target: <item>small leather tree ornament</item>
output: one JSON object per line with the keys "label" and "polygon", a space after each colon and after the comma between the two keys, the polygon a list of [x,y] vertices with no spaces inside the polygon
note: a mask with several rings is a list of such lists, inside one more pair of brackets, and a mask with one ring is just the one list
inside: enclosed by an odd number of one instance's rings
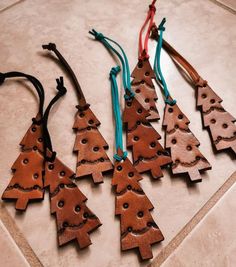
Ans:
{"label": "small leather tree ornament", "polygon": [[158,141],[161,137],[160,136],[146,119],[149,115],[149,113],[139,102],[136,97],[131,87],[129,67],[128,60],[123,50],[121,50],[124,58],[107,42],[109,41],[118,44],[94,30],[89,32],[96,37],[95,38],[103,43],[105,47],[112,50],[118,57],[121,61],[123,68],[126,72],[123,78],[123,85],[126,91],[125,96],[125,108],[123,116],[123,121],[127,126],[127,147],[130,148],[132,147],[133,157],[133,163],[137,170],[141,173],[146,172],[150,172],[154,179],[159,178],[163,176],[161,169],[161,167],[168,166],[168,164],[172,162],[170,157],[168,156],[168,152],[164,150]]}
{"label": "small leather tree ornament", "polygon": [[89,234],[101,225],[100,221],[93,212],[89,210],[85,203],[87,199],[72,180],[76,175],[56,157],[56,152],[53,152],[50,136],[47,127],[48,116],[51,108],[58,99],[66,93],[66,89],[64,87],[62,78],[56,81],[59,83],[57,88],[59,92],[57,94],[51,101],[44,114],[43,121],[44,130],[45,150],[47,152],[45,156],[45,187],[49,187],[50,193],[50,200],[51,214],[56,215],[58,240],[59,246],[63,245],[73,240],[77,240],[80,248],[84,248],[90,245],[91,242]]}
{"label": "small leather tree ornament", "polygon": [[191,181],[198,182],[202,180],[199,171],[207,170],[211,168],[211,166],[207,160],[198,149],[200,143],[190,130],[188,126],[190,122],[188,119],[180,109],[176,103],[176,101],[171,98],[163,75],[161,69],[160,58],[161,54],[162,42],[162,36],[165,29],[163,26],[165,22],[164,18],[159,27],[160,31],[160,35],[159,35],[154,64],[154,68],[157,78],[162,85],[165,98],[165,105],[163,125],[165,129],[166,133],[165,138],[165,147],[170,149],[173,162],[172,166],[172,170],[173,174],[188,173]]}
{"label": "small leather tree ornament", "polygon": [[[203,122],[203,126],[209,130],[211,137],[212,143],[217,151],[223,150],[230,149],[236,154],[236,126],[234,123],[236,120],[231,114],[227,112],[221,104],[222,100],[211,88],[208,84],[198,73],[189,62],[174,49],[167,41],[163,40],[163,47],[174,61],[182,68],[189,77],[191,82],[196,88],[197,107],[200,109],[202,116]],[[153,25],[151,37],[158,41],[158,31],[157,26]]]}
{"label": "small leather tree ornament", "polygon": [[39,109],[38,113],[34,119],[32,124],[26,133],[20,144],[21,146],[21,152],[19,156],[15,162],[12,167],[13,176],[7,187],[4,191],[2,197],[3,200],[11,200],[16,201],[15,208],[18,210],[25,211],[27,207],[29,201],[41,200],[44,198],[43,179],[43,149],[42,126],[42,118],[44,99],[44,91],[42,86],[40,82],[34,77],[23,73],[17,72],[0,73],[2,82],[7,78],[19,77],[23,77],[28,79],[34,86],[39,96]]}
{"label": "small leather tree ornament", "polygon": [[[159,114],[156,105],[155,101],[158,99],[152,79],[155,79],[155,74],[149,62],[148,47],[148,41],[153,22],[154,16],[156,11],[155,4],[156,0],[154,0],[150,6],[149,4],[149,10],[145,21],[140,31],[139,36],[139,57],[137,65],[133,71],[131,76],[134,78],[131,83],[133,92],[136,92],[136,98],[141,104],[149,113],[147,117],[147,120],[151,121],[160,119]],[[149,21],[149,24],[145,38],[144,45],[143,47],[142,34]]]}
{"label": "small leather tree ornament", "polygon": [[153,257],[151,247],[152,244],[162,241],[164,238],[160,230],[153,219],[150,212],[154,207],[143,191],[139,182],[142,178],[135,168],[131,163],[127,157],[127,152],[123,152],[122,127],[117,83],[116,80],[116,76],[120,70],[119,66],[112,69],[110,73],[113,108],[116,125],[116,148],[117,152],[114,156],[115,160],[112,184],[115,188],[116,192],[115,214],[120,216],[121,226],[121,248],[123,251],[131,249],[138,248],[140,255],[143,260],[151,259]]}
{"label": "small leather tree ornament", "polygon": [[78,153],[77,163],[76,168],[76,178],[81,178],[85,176],[92,176],[93,180],[95,184],[103,182],[103,173],[112,170],[113,168],[112,164],[106,153],[107,148],[108,150],[108,145],[103,137],[100,133],[98,129],[100,123],[90,108],[90,105],[87,103],[84,95],[76,77],[73,71],[65,59],[60,53],[57,49],[55,44],[51,43],[47,45],[43,45],[43,49],[47,49],[53,51],[58,58],[61,63],[68,73],[71,78],[77,94],[79,103],[76,107],[78,110],[75,117],[75,122],[73,128],[76,132],[76,138],[74,146],[74,152]]}

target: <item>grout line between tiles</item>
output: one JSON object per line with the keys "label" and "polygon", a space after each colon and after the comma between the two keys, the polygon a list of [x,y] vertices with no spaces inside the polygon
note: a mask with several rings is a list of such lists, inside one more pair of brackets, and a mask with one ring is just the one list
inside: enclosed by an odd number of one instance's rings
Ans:
{"label": "grout line between tiles", "polygon": [[38,258],[23,235],[18,228],[13,219],[9,214],[5,207],[2,205],[0,205],[0,218],[15,242],[21,251],[27,262],[33,267],[43,267],[43,265]]}
{"label": "grout line between tiles", "polygon": [[228,6],[222,3],[221,1],[217,0],[208,0],[215,4],[219,6],[233,14],[236,15],[236,10],[235,9]]}
{"label": "grout line between tiles", "polygon": [[1,9],[0,8],[0,13],[1,13],[15,6],[16,5],[17,5],[25,1],[26,0],[20,0],[18,1],[17,1],[8,6],[4,7]]}
{"label": "grout line between tiles", "polygon": [[157,256],[148,266],[151,267],[159,267],[179,246],[190,233],[202,220],[207,214],[216,204],[224,195],[234,184],[236,181],[236,172],[234,172],[226,181],[213,195],[196,214],[182,229],[168,244],[167,246],[162,249],[162,250]]}

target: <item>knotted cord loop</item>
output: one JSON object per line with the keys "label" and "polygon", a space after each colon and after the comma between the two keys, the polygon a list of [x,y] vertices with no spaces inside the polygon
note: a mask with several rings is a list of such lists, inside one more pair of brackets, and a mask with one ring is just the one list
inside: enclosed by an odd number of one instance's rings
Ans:
{"label": "knotted cord loop", "polygon": [[169,104],[170,105],[174,105],[176,104],[176,100],[169,99],[171,98],[170,95],[165,79],[162,73],[160,60],[162,45],[163,31],[165,31],[165,29],[164,25],[166,21],[165,17],[161,22],[158,28],[160,32],[156,49],[156,51],[154,63],[154,71],[158,80],[160,80],[161,83],[163,87],[163,91],[165,98],[165,103]]}
{"label": "knotted cord loop", "polygon": [[[123,130],[120,108],[119,100],[118,87],[116,79],[117,74],[119,73],[121,69],[120,66],[116,66],[118,67],[113,67],[110,72],[111,88],[112,98],[113,110],[115,121],[115,137],[116,149],[117,153],[114,156],[115,159],[119,161],[124,160],[127,156],[127,152],[123,152],[123,139],[122,135],[123,133],[122,128]],[[119,155],[119,151],[120,149],[123,153],[123,156]]]}
{"label": "knotted cord loop", "polygon": [[[123,85],[124,89],[130,93],[130,96],[134,96],[134,93],[132,89],[131,88],[130,71],[128,59],[123,49],[118,43],[111,39],[105,36],[101,33],[97,32],[96,30],[92,29],[89,33],[94,36],[96,40],[100,41],[107,49],[113,51],[117,56],[121,62],[122,68],[122,77]],[[114,43],[121,51],[121,55],[113,46],[109,43]]]}
{"label": "knotted cord loop", "polygon": [[[155,4],[156,0],[153,0],[151,4],[149,5],[149,9],[145,21],[140,30],[139,37],[139,59],[142,60],[147,59],[149,58],[148,51],[148,43],[149,37],[152,27],[156,10]],[[143,43],[142,38],[143,32],[148,23],[149,21],[149,25],[145,36],[144,42],[144,46]]]}

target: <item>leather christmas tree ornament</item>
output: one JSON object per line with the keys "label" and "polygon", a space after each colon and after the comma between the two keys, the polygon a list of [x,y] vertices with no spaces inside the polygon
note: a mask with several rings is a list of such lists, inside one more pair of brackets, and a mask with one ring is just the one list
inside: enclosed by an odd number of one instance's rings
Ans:
{"label": "leather christmas tree ornament", "polygon": [[78,154],[76,169],[76,178],[82,178],[86,176],[92,176],[94,184],[103,183],[103,173],[104,173],[113,169],[112,164],[106,153],[107,148],[108,150],[108,145],[103,137],[100,133],[98,129],[100,123],[90,108],[90,105],[87,103],[84,95],[76,77],[73,71],[65,59],[57,49],[55,44],[50,43],[47,45],[43,45],[43,49],[48,49],[49,51],[53,51],[58,58],[61,63],[68,73],[72,81],[78,97],[79,105],[76,106],[77,110],[78,110],[75,117],[75,122],[73,128],[76,133],[76,138],[74,146],[74,152]]}
{"label": "leather christmas tree ornament", "polygon": [[190,177],[191,181],[198,182],[202,180],[201,176],[199,172],[200,171],[211,169],[211,165],[207,160],[202,154],[198,148],[200,144],[198,140],[191,131],[188,126],[190,122],[188,119],[180,109],[176,103],[176,101],[171,98],[168,88],[161,70],[161,65],[160,60],[162,45],[162,39],[164,28],[165,19],[163,19],[158,29],[160,30],[154,63],[154,69],[156,74],[157,80],[159,80],[162,86],[164,96],[166,105],[165,105],[163,125],[165,129],[165,147],[169,149],[171,153],[172,161],[173,159],[172,170],[173,174],[187,173]]}
{"label": "leather christmas tree ornament", "polygon": [[143,191],[139,182],[142,178],[136,169],[132,164],[127,157],[127,152],[123,152],[122,127],[118,90],[116,79],[117,74],[120,70],[119,66],[112,69],[110,73],[113,109],[116,125],[116,145],[117,153],[114,157],[116,160],[114,166],[114,170],[112,184],[115,187],[116,195],[115,214],[120,216],[121,226],[120,224],[121,232],[121,249],[125,251],[131,249],[138,248],[142,260],[150,259],[153,257],[151,247],[152,244],[162,241],[164,238],[160,230],[153,219],[150,212],[154,207]]}
{"label": "leather christmas tree ornament", "polygon": [[51,214],[55,214],[57,225],[57,233],[59,246],[63,245],[73,240],[77,241],[80,248],[84,248],[90,245],[91,243],[89,234],[100,226],[102,225],[99,220],[93,212],[89,210],[85,203],[87,199],[72,180],[75,178],[75,173],[60,161],[56,156],[56,152],[53,151],[50,135],[47,126],[48,117],[51,108],[56,101],[66,93],[66,90],[63,85],[63,79],[61,78],[57,80],[58,84],[57,88],[59,93],[52,99],[44,113],[43,124],[45,145],[45,151],[48,151],[45,155],[45,187],[49,187]]}
{"label": "leather christmas tree ornament", "polygon": [[95,38],[103,43],[105,47],[113,51],[118,57],[121,61],[124,70],[126,70],[123,79],[123,86],[125,90],[125,108],[123,116],[123,122],[128,126],[126,127],[127,133],[127,147],[132,148],[133,160],[134,165],[140,173],[146,172],[150,173],[154,179],[159,178],[163,176],[161,169],[161,167],[166,167],[172,162],[170,157],[158,141],[161,137],[155,130],[146,118],[149,116],[149,113],[141,104],[136,98],[137,93],[136,95],[133,91],[131,86],[128,60],[123,50],[121,50],[123,55],[124,59],[122,57],[117,51],[115,52],[109,42],[117,43],[97,32],[94,30],[90,32]]}
{"label": "leather christmas tree ornament", "polygon": [[[155,79],[155,74],[149,62],[148,47],[148,42],[150,33],[153,23],[154,16],[156,11],[155,4],[156,1],[154,0],[150,6],[149,4],[149,10],[147,14],[146,20],[141,28],[139,35],[139,57],[138,62],[136,66],[131,75],[133,78],[131,85],[132,85],[132,89],[136,94],[137,99],[141,104],[149,113],[146,120],[152,121],[160,119],[156,105],[155,101],[158,99],[152,79]],[[144,45],[143,44],[142,36],[145,29],[148,23],[149,22],[148,28],[145,36]]]}
{"label": "leather christmas tree ornament", "polygon": [[34,77],[23,73],[17,72],[9,72],[0,74],[0,79],[3,83],[6,78],[20,77],[28,79],[33,85],[37,91],[39,98],[39,109],[38,113],[34,119],[33,117],[33,122],[20,143],[21,147],[21,152],[19,156],[15,162],[12,167],[13,176],[9,183],[7,187],[4,191],[2,197],[3,200],[10,200],[16,202],[15,206],[16,210],[25,211],[29,202],[32,201],[38,201],[44,199],[43,178],[43,170],[44,172],[43,163],[44,158],[43,155],[43,146],[42,125],[42,121],[44,98],[44,90],[40,82]]}
{"label": "leather christmas tree ornament", "polygon": [[[196,88],[197,107],[200,109],[202,116],[203,126],[209,130],[211,137],[213,147],[218,151],[222,150],[231,149],[235,155],[236,153],[236,126],[234,123],[236,120],[231,114],[227,112],[221,104],[222,100],[213,90],[204,79],[200,77],[198,73],[189,62],[174,49],[170,44],[163,40],[163,47],[174,61],[188,74],[191,82]],[[152,29],[151,37],[156,40],[158,40],[158,28],[154,25]]]}

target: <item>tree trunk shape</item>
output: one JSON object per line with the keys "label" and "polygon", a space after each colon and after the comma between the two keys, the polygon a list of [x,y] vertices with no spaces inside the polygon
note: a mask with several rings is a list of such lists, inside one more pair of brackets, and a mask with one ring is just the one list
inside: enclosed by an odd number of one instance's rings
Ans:
{"label": "tree trunk shape", "polygon": [[164,114],[163,126],[164,126],[166,131],[165,140],[165,147],[170,149],[171,153],[171,157],[173,162],[172,166],[172,170],[173,174],[188,173],[191,181],[198,182],[202,180],[199,171],[211,169],[211,166],[205,157],[201,153],[198,148],[200,144],[197,139],[190,130],[188,126],[190,122],[184,114],[179,108],[177,104],[173,105],[166,104]]}
{"label": "tree trunk shape", "polygon": [[163,176],[161,169],[162,167],[166,166],[172,162],[168,152],[164,150],[164,149],[158,141],[158,140],[162,139],[146,118],[149,113],[141,105],[135,97],[132,101],[126,101],[123,120],[127,127],[127,147],[132,149],[133,162],[135,167],[139,173],[147,172],[151,172],[151,174],[154,179],[159,178]]}
{"label": "tree trunk shape", "polygon": [[97,128],[100,124],[100,123],[88,106],[88,108],[84,110],[79,110],[76,115],[75,122],[73,127],[76,131],[76,138],[74,147],[74,151],[78,153],[77,165],[76,170],[76,177],[80,178],[87,175],[92,175],[94,183],[103,183],[103,172],[109,171],[113,169],[113,166],[105,151],[108,149],[108,145],[105,140],[100,133]]}
{"label": "tree trunk shape", "polygon": [[[10,182],[7,187],[3,193],[2,198],[4,200],[9,200],[16,201],[15,208],[18,210],[25,211],[27,207],[29,201],[33,200],[34,201],[42,200],[44,198],[43,179],[43,159],[44,161],[43,152],[42,125],[40,124],[33,123],[26,133],[20,144],[21,145],[22,151],[12,167],[13,175]],[[39,115],[35,118],[38,120],[40,119]]]}
{"label": "tree trunk shape", "polygon": [[208,85],[204,85],[200,82],[197,89],[197,105],[201,110],[204,127],[209,129],[214,146],[218,151],[231,148],[236,156],[236,126],[234,123],[236,120],[233,116],[224,109],[221,104],[222,100]]}
{"label": "tree trunk shape", "polygon": [[136,94],[137,99],[140,103],[149,113],[147,120],[152,121],[160,119],[160,117],[158,111],[156,107],[156,100],[158,99],[152,79],[155,79],[155,74],[150,64],[148,59],[144,59],[146,60],[140,60],[133,71],[131,76],[134,78],[132,82],[132,88],[133,90]]}
{"label": "tree trunk shape", "polygon": [[142,178],[135,168],[131,163],[127,157],[124,161],[120,162],[116,161],[113,175],[112,184],[116,190],[116,196],[115,213],[120,216],[121,226],[121,249],[126,250],[138,248],[142,259],[150,259],[153,257],[151,247],[152,244],[162,241],[164,238],[160,230],[153,219],[150,212],[154,207],[143,191],[139,183]]}
{"label": "tree trunk shape", "polygon": [[98,228],[101,224],[99,220],[93,212],[89,210],[85,203],[87,199],[79,189],[75,183],[73,183],[71,179],[74,178],[75,174],[57,158],[52,162],[47,162],[45,169],[45,187],[49,187],[50,193],[50,198],[51,214],[55,214],[56,218],[58,239],[59,246],[63,245],[75,239],[76,239],[78,243],[80,248],[88,247],[91,243],[89,235],[91,232]]}

